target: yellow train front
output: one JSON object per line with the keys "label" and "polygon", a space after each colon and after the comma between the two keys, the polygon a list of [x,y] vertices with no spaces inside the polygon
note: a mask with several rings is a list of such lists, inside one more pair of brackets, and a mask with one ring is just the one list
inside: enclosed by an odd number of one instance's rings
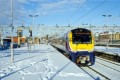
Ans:
{"label": "yellow train front", "polygon": [[78,29],[74,29],[67,33],[66,36],[66,48],[67,52],[71,55],[69,55],[71,60],[75,63],[84,63],[89,65],[93,65],[95,62],[95,56],[93,52],[94,48],[94,37],[91,31],[83,28],[76,28]]}

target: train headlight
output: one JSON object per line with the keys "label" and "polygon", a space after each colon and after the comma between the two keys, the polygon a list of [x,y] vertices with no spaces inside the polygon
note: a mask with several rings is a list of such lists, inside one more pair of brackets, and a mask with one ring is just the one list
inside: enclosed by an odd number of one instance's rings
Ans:
{"label": "train headlight", "polygon": [[90,53],[94,51],[89,50],[88,52]]}

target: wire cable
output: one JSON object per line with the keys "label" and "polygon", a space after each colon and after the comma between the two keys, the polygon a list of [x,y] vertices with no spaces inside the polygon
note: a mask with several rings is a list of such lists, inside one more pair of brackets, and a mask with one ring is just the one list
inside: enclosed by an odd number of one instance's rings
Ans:
{"label": "wire cable", "polygon": [[99,7],[104,4],[107,0],[105,0],[99,4],[89,11],[84,15],[80,17],[71,24],[73,24],[77,22],[84,17]]}
{"label": "wire cable", "polygon": [[[100,17],[97,17],[97,16],[102,15],[106,13],[116,9],[120,7],[120,6],[116,6],[106,11],[101,12],[101,13],[96,15],[96,16],[93,16],[96,18],[93,18],[92,17],[92,21]],[[91,19],[87,19],[86,21],[90,21]]]}
{"label": "wire cable", "polygon": [[87,0],[76,10],[75,10],[67,20],[69,24],[69,21],[71,18],[72,17],[84,6],[87,2],[89,0]]}

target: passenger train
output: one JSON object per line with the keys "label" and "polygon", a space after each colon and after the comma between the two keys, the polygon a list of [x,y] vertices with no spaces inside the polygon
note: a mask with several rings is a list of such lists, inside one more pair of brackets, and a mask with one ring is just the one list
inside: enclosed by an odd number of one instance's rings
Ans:
{"label": "passenger train", "polygon": [[76,28],[78,29],[74,29],[68,32],[65,36],[65,41],[66,51],[69,55],[71,60],[75,63],[83,63],[89,65],[93,65],[95,62],[95,56],[93,52],[94,48],[94,37],[92,32],[91,31],[84,28]]}
{"label": "passenger train", "polygon": [[[11,39],[9,38],[4,38],[3,41],[3,46],[0,42],[0,51],[10,49]],[[17,43],[13,43],[13,48],[17,48],[18,44]]]}

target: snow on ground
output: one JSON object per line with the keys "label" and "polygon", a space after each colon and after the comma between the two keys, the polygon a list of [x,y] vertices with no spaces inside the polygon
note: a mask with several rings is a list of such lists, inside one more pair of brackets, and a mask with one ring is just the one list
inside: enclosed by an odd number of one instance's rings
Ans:
{"label": "snow on ground", "polygon": [[93,80],[93,79],[90,75],[86,73],[69,60],[66,58],[52,47],[53,46],[43,44],[41,45],[36,45],[31,47],[31,51],[30,49],[29,52],[27,47],[25,47],[14,49],[14,63],[11,64],[10,59],[10,50],[0,51],[0,80],[81,80],[79,79],[86,80]]}
{"label": "snow on ground", "polygon": [[[96,59],[95,65],[91,66],[92,68],[103,74],[107,76],[112,80],[119,80],[120,78],[119,74],[120,72],[120,66],[115,65],[110,63],[97,58]],[[105,52],[105,53],[110,52],[112,53],[110,54],[114,54],[116,52],[118,54],[120,54],[120,48],[107,47],[101,46],[95,46],[95,50],[101,51],[101,50]],[[65,50],[65,47],[61,45],[52,44],[60,48],[61,49]],[[98,75],[93,73],[93,71],[90,71],[88,68],[88,72],[91,73],[89,74],[94,76],[92,77],[96,76],[100,76]],[[105,67],[106,66],[102,66],[105,65],[104,64],[106,65],[112,67],[111,68]],[[86,69],[87,71],[87,67],[83,67]],[[97,78],[100,79],[100,77]],[[103,64],[104,65],[100,65],[102,64]],[[114,69],[110,69],[112,68],[113,68]]]}
{"label": "snow on ground", "polygon": [[[120,75],[119,77],[120,73],[120,67],[113,64],[108,63],[104,61],[100,60],[97,59],[95,65],[91,66],[92,68],[103,74],[108,77],[112,80],[120,80]],[[109,67],[105,67],[104,65],[108,66]]]}
{"label": "snow on ground", "polygon": [[109,54],[116,55],[120,56],[120,48],[111,47],[101,46],[95,46],[95,51],[105,52],[105,53]]}

